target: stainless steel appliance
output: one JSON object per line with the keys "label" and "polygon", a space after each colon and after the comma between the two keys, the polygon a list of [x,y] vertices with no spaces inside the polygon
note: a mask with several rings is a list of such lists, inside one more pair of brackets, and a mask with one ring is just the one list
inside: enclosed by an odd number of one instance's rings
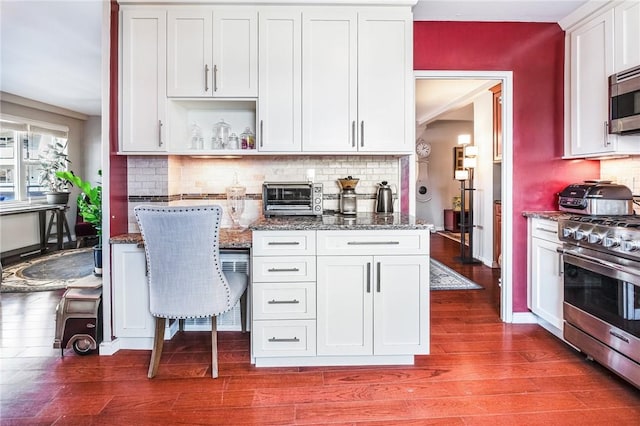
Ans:
{"label": "stainless steel appliance", "polygon": [[640,133],[640,65],[633,68],[620,72],[609,77],[609,98],[610,102],[609,109],[609,133],[624,134]]}
{"label": "stainless steel appliance", "polygon": [[564,211],[588,215],[629,215],[633,214],[633,198],[631,190],[627,186],[615,184],[610,181],[598,180],[590,180],[583,183],[568,185],[559,195],[559,210]]}
{"label": "stainless steel appliance", "polygon": [[265,216],[293,216],[297,215],[318,216],[323,214],[323,188],[321,183],[303,182],[264,182],[262,194],[263,212]]}
{"label": "stainless steel appliance", "polygon": [[375,211],[378,213],[392,213],[393,209],[394,197],[393,192],[387,181],[382,181],[379,185],[376,196],[376,207]]}
{"label": "stainless steel appliance", "polygon": [[561,253],[564,281],[564,339],[588,356],[602,364],[640,389],[640,216],[569,216],[558,220],[559,237],[563,242],[563,248],[557,250]]}
{"label": "stainless steel appliance", "polygon": [[357,212],[357,196],[355,192],[355,188],[359,181],[359,179],[349,176],[345,178],[337,179],[341,189],[340,198],[340,212],[345,215],[355,215]]}

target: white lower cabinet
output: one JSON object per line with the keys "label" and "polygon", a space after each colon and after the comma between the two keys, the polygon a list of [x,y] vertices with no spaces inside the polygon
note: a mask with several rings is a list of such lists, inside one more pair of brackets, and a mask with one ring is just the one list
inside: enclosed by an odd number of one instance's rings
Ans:
{"label": "white lower cabinet", "polygon": [[412,364],[414,354],[429,354],[429,231],[416,230],[332,231],[253,231],[252,284],[252,358],[257,366],[395,364]]}
{"label": "white lower cabinet", "polygon": [[317,355],[395,355],[428,353],[428,319],[423,304],[428,304],[429,265],[427,256],[318,256],[317,307]]}
{"label": "white lower cabinet", "polygon": [[563,323],[563,290],[562,257],[556,250],[562,246],[557,235],[557,222],[538,218],[530,218],[529,223],[529,286],[528,301],[529,308],[538,318],[541,325],[559,337],[562,337]]}

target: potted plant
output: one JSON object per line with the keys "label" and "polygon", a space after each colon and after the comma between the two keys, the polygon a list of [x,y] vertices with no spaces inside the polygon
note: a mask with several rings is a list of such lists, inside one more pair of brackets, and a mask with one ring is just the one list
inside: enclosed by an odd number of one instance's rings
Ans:
{"label": "potted plant", "polygon": [[66,145],[59,142],[52,142],[48,144],[48,150],[39,156],[39,160],[41,168],[39,179],[40,185],[47,188],[45,195],[49,204],[67,204],[70,192],[68,190],[69,182],[63,178],[57,177],[57,172],[66,170],[67,165],[71,163],[65,151]]}
{"label": "potted plant", "polygon": [[[70,171],[58,171],[55,175],[59,178],[78,187],[85,196],[78,198],[78,208],[80,214],[86,222],[94,226],[96,230],[98,238],[98,244],[94,247],[94,274],[98,276],[102,276],[102,186],[98,184],[94,186],[88,181],[84,180]],[[97,173],[102,176],[101,169]]]}

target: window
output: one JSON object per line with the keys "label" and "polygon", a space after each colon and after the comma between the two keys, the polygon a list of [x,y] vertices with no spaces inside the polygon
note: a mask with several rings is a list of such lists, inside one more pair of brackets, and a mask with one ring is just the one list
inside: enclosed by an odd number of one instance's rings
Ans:
{"label": "window", "polygon": [[67,141],[68,129],[55,124],[28,122],[24,120],[2,117],[0,121],[0,202],[23,201],[44,196],[45,188],[41,187],[39,183],[40,169],[39,157],[47,151],[49,144],[58,142],[64,145]]}

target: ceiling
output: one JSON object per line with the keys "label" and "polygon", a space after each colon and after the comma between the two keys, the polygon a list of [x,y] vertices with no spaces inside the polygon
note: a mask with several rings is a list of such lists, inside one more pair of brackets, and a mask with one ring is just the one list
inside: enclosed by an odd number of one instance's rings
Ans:
{"label": "ceiling", "polygon": [[[89,115],[101,116],[101,26],[103,1],[98,0],[0,0],[0,91]],[[587,1],[565,0],[546,1],[498,0],[491,1],[477,0],[459,1],[455,0],[419,0],[414,9],[414,20],[510,21],[557,22]],[[427,114],[421,104],[430,105],[438,102],[437,98],[429,99],[430,95],[435,95],[435,90],[426,90],[416,97],[420,117]],[[459,98],[458,94],[442,94],[443,88],[437,91],[439,96]]]}

